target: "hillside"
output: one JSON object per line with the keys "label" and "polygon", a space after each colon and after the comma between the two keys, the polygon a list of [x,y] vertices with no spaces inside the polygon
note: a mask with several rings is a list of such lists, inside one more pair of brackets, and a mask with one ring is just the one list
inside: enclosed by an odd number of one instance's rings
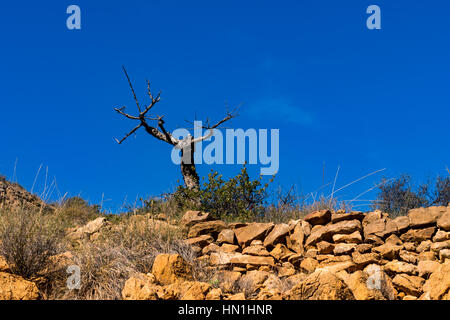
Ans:
{"label": "hillside", "polygon": [[[381,211],[364,212],[320,210],[309,214],[302,219],[281,223],[234,222],[230,223],[213,219],[210,214],[198,211],[186,211],[178,220],[163,213],[130,215],[121,217],[101,216],[81,225],[64,229],[63,238],[58,240],[59,249],[46,259],[45,268],[27,277],[19,275],[7,257],[0,257],[0,299],[130,299],[145,300],[190,299],[199,300],[210,299],[233,300],[253,299],[316,300],[450,300],[450,206],[411,209],[407,215],[393,219]],[[9,203],[41,203],[22,188],[3,182],[3,198]],[[81,281],[76,288],[68,288],[66,268],[70,266],[81,271]],[[46,217],[61,220],[68,208],[49,213]],[[13,211],[19,217],[25,210]],[[38,238],[30,237],[32,243]]]}

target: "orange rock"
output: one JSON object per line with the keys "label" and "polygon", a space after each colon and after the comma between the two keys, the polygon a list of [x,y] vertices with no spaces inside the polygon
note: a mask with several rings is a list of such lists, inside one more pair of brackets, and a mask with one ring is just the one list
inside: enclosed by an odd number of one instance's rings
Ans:
{"label": "orange rock", "polygon": [[36,300],[40,298],[40,295],[36,284],[30,281],[26,280],[19,276],[3,272],[0,272],[0,300]]}
{"label": "orange rock", "polygon": [[159,254],[155,259],[152,269],[152,273],[156,278],[159,283],[165,285],[192,279],[191,268],[187,262],[178,254]]}

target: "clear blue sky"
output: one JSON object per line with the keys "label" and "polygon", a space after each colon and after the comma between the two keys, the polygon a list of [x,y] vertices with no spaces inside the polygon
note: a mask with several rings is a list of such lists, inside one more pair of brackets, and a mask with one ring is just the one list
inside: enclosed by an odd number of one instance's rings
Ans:
{"label": "clear blue sky", "polygon": [[[105,204],[113,210],[126,198],[132,203],[137,196],[154,195],[171,190],[181,178],[180,168],[170,162],[170,147],[142,132],[122,145],[114,143],[134,125],[115,113],[113,107],[127,105],[131,112],[134,103],[120,66],[126,65],[139,97],[145,99],[146,79],[151,80],[154,90],[162,89],[162,99],[155,112],[166,115],[167,129],[186,126],[186,120],[223,117],[225,103],[232,106],[242,103],[241,116],[228,125],[237,128],[280,128],[280,170],[275,183],[288,187],[295,183],[306,192],[315,191],[322,183],[322,169],[325,162],[325,181],[332,181],[339,165],[338,187],[378,169],[385,168],[384,176],[391,177],[406,172],[420,180],[436,174],[445,174],[445,167],[450,166],[449,93],[450,55],[450,3],[446,1],[264,1],[85,1],[2,1],[0,5],[0,41],[1,45],[0,110],[0,173],[11,178],[17,158],[16,176],[19,183],[30,189],[40,164],[49,167],[49,179],[56,177],[60,191],[82,196],[94,203],[99,202],[104,194]],[[365,9],[372,4],[380,5],[382,18],[382,30],[367,30]],[[66,29],[66,9],[72,3],[81,7],[82,29],[73,31]],[[379,174],[339,192],[340,199],[349,199],[372,186],[383,174]],[[241,166],[213,166],[228,176],[238,172]],[[34,189],[41,190],[44,182],[43,170]],[[212,167],[204,165],[199,167],[200,174],[205,175]],[[251,173],[259,172],[259,166],[251,166]],[[362,198],[374,198],[373,191]]]}

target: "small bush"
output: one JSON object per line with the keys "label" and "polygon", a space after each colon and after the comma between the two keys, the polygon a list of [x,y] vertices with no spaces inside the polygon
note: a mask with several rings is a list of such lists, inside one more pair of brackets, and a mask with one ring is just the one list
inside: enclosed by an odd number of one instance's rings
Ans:
{"label": "small bush", "polygon": [[448,177],[443,177],[439,176],[436,180],[434,193],[433,196],[434,200],[433,201],[433,205],[446,206],[450,203],[450,176]]}
{"label": "small bush", "polygon": [[252,180],[249,176],[245,165],[238,175],[225,181],[219,173],[211,171],[207,179],[199,190],[190,190],[183,186],[179,186],[174,195],[176,201],[180,209],[195,209],[209,212],[217,218],[227,220],[239,219],[242,220],[249,220],[264,213],[266,201],[268,197],[268,187],[273,178],[267,183],[263,184],[261,175],[258,179]]}
{"label": "small bush", "polygon": [[57,210],[57,214],[61,222],[67,227],[81,226],[92,220],[99,217],[101,213],[98,205],[90,205],[83,199],[79,197],[73,197],[66,200]]}
{"label": "small bush", "polygon": [[47,267],[49,257],[59,252],[60,247],[59,243],[62,235],[62,231],[51,217],[38,212],[24,210],[18,209],[19,210],[0,211],[0,254],[5,257],[13,273],[28,278],[36,277],[40,271]]}
{"label": "small bush", "polygon": [[444,177],[438,176],[434,181],[430,180],[426,183],[416,186],[415,187],[411,181],[411,177],[405,174],[404,174],[397,178],[392,180],[383,179],[379,189],[378,195],[373,208],[375,208],[391,214],[395,216],[406,214],[411,209],[436,205],[441,206],[447,206],[450,201],[450,177]]}

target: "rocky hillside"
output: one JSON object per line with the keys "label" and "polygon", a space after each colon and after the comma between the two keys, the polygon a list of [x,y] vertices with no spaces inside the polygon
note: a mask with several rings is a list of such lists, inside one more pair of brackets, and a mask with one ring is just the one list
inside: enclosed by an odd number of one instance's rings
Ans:
{"label": "rocky hillside", "polygon": [[10,183],[4,178],[0,176],[0,209],[8,207],[8,208],[21,207],[28,207],[41,208],[44,204],[42,200],[38,197],[30,193],[25,189],[19,185],[15,183]]}
{"label": "rocky hillside", "polygon": [[[287,224],[259,223],[243,224],[239,223],[227,224],[221,221],[211,220],[209,214],[193,211],[187,212],[182,221],[189,227],[187,242],[197,250],[199,260],[206,263],[213,276],[209,282],[193,282],[190,267],[179,255],[159,255],[155,262],[152,273],[129,279],[123,290],[123,299],[171,299],[175,298],[192,299],[328,299],[334,300],[349,299],[367,300],[377,299],[381,300],[450,299],[450,206],[411,210],[408,215],[392,219],[388,215],[378,211],[368,213],[319,211],[306,216],[304,220],[291,221]],[[234,293],[236,287],[242,292]]]}
{"label": "rocky hillside", "polygon": [[[123,284],[122,299],[162,300],[175,299],[203,300],[208,299],[233,300],[253,299],[318,300],[450,300],[450,206],[413,209],[408,214],[394,219],[379,211],[369,212],[317,211],[301,219],[284,224],[264,223],[228,223],[212,219],[209,214],[197,211],[187,211],[177,226],[158,220],[151,220],[163,227],[184,228],[187,236],[183,241],[191,246],[196,254],[194,261],[188,261],[178,254],[159,254],[154,261],[151,273],[133,275]],[[11,274],[7,264],[0,258],[0,299],[33,299],[42,298],[34,283]],[[105,219],[101,217],[83,226],[69,231],[67,238],[80,244],[95,241],[103,229],[112,227]],[[62,266],[71,265],[71,252],[54,258]],[[203,273],[203,278],[198,278],[199,270]]]}

